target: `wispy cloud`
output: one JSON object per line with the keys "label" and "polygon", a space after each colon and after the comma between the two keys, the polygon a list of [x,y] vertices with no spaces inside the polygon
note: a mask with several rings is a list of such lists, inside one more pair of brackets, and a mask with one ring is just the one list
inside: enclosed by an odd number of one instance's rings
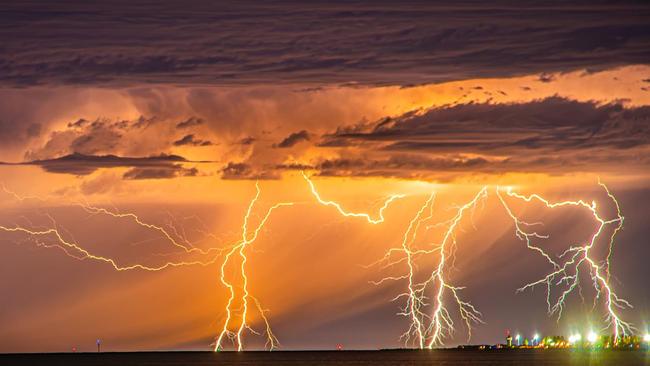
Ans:
{"label": "wispy cloud", "polygon": [[194,134],[188,134],[181,138],[181,139],[174,141],[173,145],[176,146],[210,146],[214,144],[212,142],[208,140],[204,140],[196,138]]}
{"label": "wispy cloud", "polygon": [[303,141],[309,141],[310,137],[309,133],[305,130],[303,130],[298,132],[292,133],[275,146],[279,148],[287,148],[292,147],[299,143]]}

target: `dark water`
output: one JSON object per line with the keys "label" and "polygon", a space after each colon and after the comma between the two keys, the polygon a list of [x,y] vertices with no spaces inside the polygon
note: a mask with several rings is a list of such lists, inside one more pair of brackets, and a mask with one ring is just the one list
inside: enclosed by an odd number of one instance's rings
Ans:
{"label": "dark water", "polygon": [[382,366],[413,365],[481,365],[485,366],[510,365],[558,365],[608,365],[617,366],[650,365],[650,351],[593,351],[567,350],[505,350],[485,351],[463,350],[443,350],[421,351],[401,350],[399,351],[348,351],[338,352],[334,351],[274,352],[245,352],[241,353],[229,352],[216,353],[210,352],[149,352],[125,353],[29,354],[12,354],[0,355],[0,366],[19,365],[76,365],[107,366],[145,365],[149,366],[166,365],[172,366],[189,365],[217,365],[221,366],[238,365],[372,365]]}

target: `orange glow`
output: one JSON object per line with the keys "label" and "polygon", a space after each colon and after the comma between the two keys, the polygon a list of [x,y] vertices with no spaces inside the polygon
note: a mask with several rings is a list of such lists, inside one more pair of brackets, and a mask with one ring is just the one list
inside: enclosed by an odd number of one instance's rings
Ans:
{"label": "orange glow", "polygon": [[[29,350],[28,341],[46,345],[45,350],[66,350],[79,339],[109,339],[111,349],[157,349],[208,346],[215,350],[273,349],[297,346],[320,347],[347,341],[338,329],[357,327],[362,314],[377,314],[377,337],[362,347],[382,348],[405,344],[423,349],[459,343],[476,334],[500,309],[485,309],[475,295],[490,284],[492,274],[519,261],[498,248],[520,248],[533,271],[508,276],[524,283],[520,290],[563,283],[557,298],[547,292],[538,310],[575,322],[570,296],[579,296],[579,272],[594,283],[584,289],[596,293],[594,323],[601,319],[617,337],[631,333],[635,300],[619,282],[614,251],[629,209],[620,196],[649,185],[641,151],[638,166],[574,171],[557,162],[558,170],[443,171],[427,168],[437,178],[421,175],[330,176],[313,167],[326,159],[365,161],[390,155],[384,145],[371,151],[359,146],[328,146],[318,139],[341,130],[432,107],[465,103],[512,104],[537,100],[554,95],[605,104],[622,98],[622,108],[650,105],[650,94],[639,89],[650,71],[649,66],[629,66],[590,73],[575,71],[556,75],[553,83],[540,82],[539,75],[468,80],[411,87],[332,87],[298,92],[288,86],[200,88],[161,85],[154,90],[159,99],[177,101],[161,109],[127,89],[59,88],[57,97],[41,106],[36,116],[43,121],[43,132],[22,146],[0,146],[3,161],[13,162],[64,155],[71,152],[48,143],[53,137],[72,139],[69,124],[78,119],[136,120],[142,116],[158,118],[153,125],[122,136],[115,145],[98,146],[97,154],[143,157],[166,153],[188,158],[177,165],[194,173],[163,178],[127,179],[131,166],[100,167],[86,174],[49,172],[37,165],[0,165],[0,257],[5,257],[2,290],[12,294],[12,310],[1,315],[0,350]],[[190,133],[212,144],[178,145],[172,143],[190,132],[178,129],[178,122],[196,114],[206,120]],[[236,179],[221,179],[229,162],[252,170],[251,175]],[[287,149],[278,146],[284,138],[304,129],[310,136]],[[188,101],[190,94],[205,92],[211,114]],[[480,153],[451,153],[463,159],[484,158]],[[505,162],[513,156],[489,156],[492,161]],[[63,329],[60,339],[47,334],[51,329]],[[24,286],[10,280],[15,277],[29,279]],[[613,188],[595,184],[598,175]],[[314,329],[323,330],[328,339],[317,338]],[[78,102],[68,108],[60,108],[68,99]],[[257,169],[270,169],[275,175],[258,174]],[[562,244],[561,257],[552,251]],[[240,142],[250,136],[256,143]],[[48,272],[35,274],[33,268]]]}

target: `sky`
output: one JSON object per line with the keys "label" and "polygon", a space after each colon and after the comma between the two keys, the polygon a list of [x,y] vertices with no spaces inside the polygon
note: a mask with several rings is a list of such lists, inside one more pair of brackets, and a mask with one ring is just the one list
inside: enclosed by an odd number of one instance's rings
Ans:
{"label": "sky", "polygon": [[[602,331],[646,332],[650,321],[648,223],[650,196],[650,9],[644,2],[458,2],[422,3],[354,2],[338,3],[169,1],[164,3],[123,1],[46,3],[28,1],[2,5],[0,20],[0,242],[0,352],[93,351],[99,338],[105,350],[212,350],[225,328],[222,349],[333,349],[340,343],[347,349],[415,347],[435,341],[436,346],[500,342],[508,331],[525,335]],[[546,282],[523,288],[568,265],[569,269]],[[562,307],[552,307],[567,289]],[[582,258],[577,274],[569,264]],[[468,308],[478,321],[466,322]],[[414,287],[418,302],[408,295]]]}

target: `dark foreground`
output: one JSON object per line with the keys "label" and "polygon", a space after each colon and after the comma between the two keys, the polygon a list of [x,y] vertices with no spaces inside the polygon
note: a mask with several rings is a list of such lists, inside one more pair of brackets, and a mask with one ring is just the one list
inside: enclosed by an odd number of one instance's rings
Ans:
{"label": "dark foreground", "polygon": [[435,350],[427,351],[405,350],[393,351],[352,351],[246,352],[241,353],[229,352],[216,353],[210,352],[158,352],[112,353],[12,354],[0,355],[0,366],[19,365],[35,366],[40,365],[77,365],[106,366],[145,365],[149,366],[212,365],[226,366],[231,365],[369,365],[383,366],[396,365],[480,365],[484,366],[511,365],[546,365],[550,366],[579,365],[595,366],[600,365],[650,365],[650,352],[642,351],[598,351],[574,350],[504,350],[486,351],[464,350]]}

